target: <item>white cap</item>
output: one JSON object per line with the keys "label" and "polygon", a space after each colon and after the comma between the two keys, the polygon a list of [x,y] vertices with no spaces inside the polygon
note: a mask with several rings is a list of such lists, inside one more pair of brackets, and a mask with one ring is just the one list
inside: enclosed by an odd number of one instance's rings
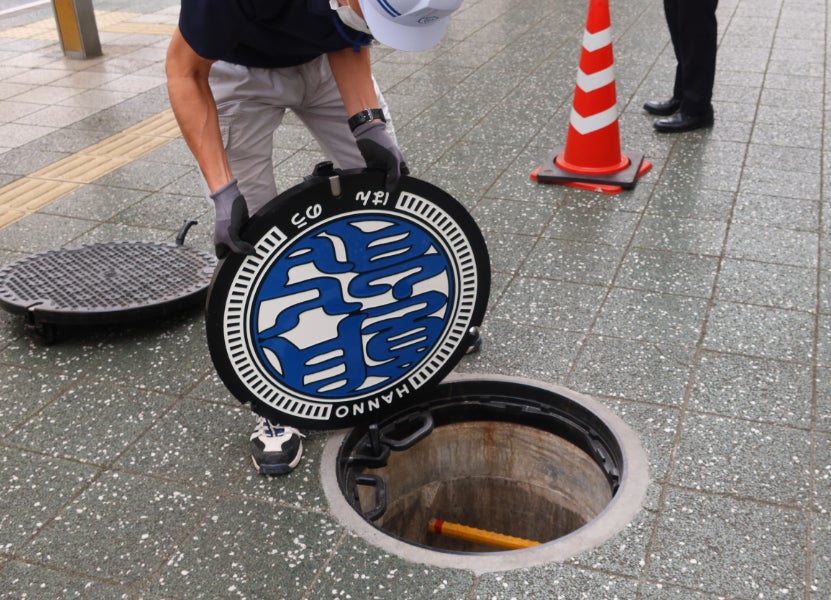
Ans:
{"label": "white cap", "polygon": [[442,39],[448,24],[450,15],[460,7],[462,0],[358,0],[365,20],[375,39],[381,43],[398,50],[411,51],[426,50],[435,46]]}

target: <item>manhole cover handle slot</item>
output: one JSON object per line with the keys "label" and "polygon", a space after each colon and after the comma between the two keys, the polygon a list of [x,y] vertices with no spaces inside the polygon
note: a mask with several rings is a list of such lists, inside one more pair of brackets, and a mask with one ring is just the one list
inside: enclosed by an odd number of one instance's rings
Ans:
{"label": "manhole cover handle slot", "polygon": [[178,246],[183,246],[186,236],[188,232],[191,227],[198,224],[198,222],[194,220],[185,220],[185,221],[177,236],[174,243]]}
{"label": "manhole cover handle slot", "polygon": [[[354,485],[351,491],[354,504],[363,514],[366,519],[370,521],[374,521],[381,517],[385,512],[387,508],[387,497],[385,481],[382,477],[372,474],[359,474],[354,477]],[[375,487],[375,500],[373,508],[365,512],[361,511],[361,504],[358,489],[358,485]]]}
{"label": "manhole cover handle slot", "polygon": [[[432,432],[434,425],[434,420],[432,414],[428,411],[423,411],[418,413],[410,414],[403,418],[395,421],[381,430],[380,441],[394,451],[402,451],[408,449],[427,436]],[[394,434],[401,434],[403,431],[404,437]]]}

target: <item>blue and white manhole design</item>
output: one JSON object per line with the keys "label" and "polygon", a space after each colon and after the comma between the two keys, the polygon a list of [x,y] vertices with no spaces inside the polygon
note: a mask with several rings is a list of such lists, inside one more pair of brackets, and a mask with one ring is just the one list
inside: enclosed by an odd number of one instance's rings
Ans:
{"label": "blue and white manhole design", "polygon": [[[329,428],[375,418],[399,405],[430,382],[444,376],[464,350],[470,329],[481,322],[481,302],[477,302],[483,282],[481,252],[457,218],[425,196],[404,190],[393,200],[387,195],[359,189],[351,206],[340,199],[297,204],[300,209],[287,219],[278,219],[255,241],[256,254],[242,258],[225,292],[221,333],[225,359],[217,366],[224,381],[242,384],[244,398],[282,422],[317,428]],[[338,210],[327,210],[326,204],[337,202]]]}

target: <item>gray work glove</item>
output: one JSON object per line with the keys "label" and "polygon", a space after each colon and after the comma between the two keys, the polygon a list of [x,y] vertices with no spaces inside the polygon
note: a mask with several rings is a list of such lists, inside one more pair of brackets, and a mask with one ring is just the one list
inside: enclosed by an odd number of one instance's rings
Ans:
{"label": "gray work glove", "polygon": [[380,169],[386,172],[385,186],[388,192],[393,191],[397,185],[401,175],[408,175],[409,171],[399,148],[386,130],[386,125],[382,122],[378,121],[363,124],[357,127],[353,132],[359,149],[369,169]]}
{"label": "gray work glove", "polygon": [[240,231],[248,221],[249,216],[245,200],[239,190],[236,178],[218,189],[210,195],[214,202],[216,210],[215,230],[214,235],[215,253],[218,258],[224,257],[229,251],[238,254],[254,254],[255,250],[253,246],[239,237]]}

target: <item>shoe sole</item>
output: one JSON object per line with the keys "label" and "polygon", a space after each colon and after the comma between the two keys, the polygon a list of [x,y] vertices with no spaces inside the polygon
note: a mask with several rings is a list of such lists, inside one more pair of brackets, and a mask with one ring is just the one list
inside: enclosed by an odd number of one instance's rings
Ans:
{"label": "shoe sole", "polygon": [[680,133],[692,131],[700,129],[711,128],[714,124],[713,120],[709,120],[692,126],[678,127],[674,127],[670,126],[668,127],[655,124],[653,126],[656,131],[663,133]]}

